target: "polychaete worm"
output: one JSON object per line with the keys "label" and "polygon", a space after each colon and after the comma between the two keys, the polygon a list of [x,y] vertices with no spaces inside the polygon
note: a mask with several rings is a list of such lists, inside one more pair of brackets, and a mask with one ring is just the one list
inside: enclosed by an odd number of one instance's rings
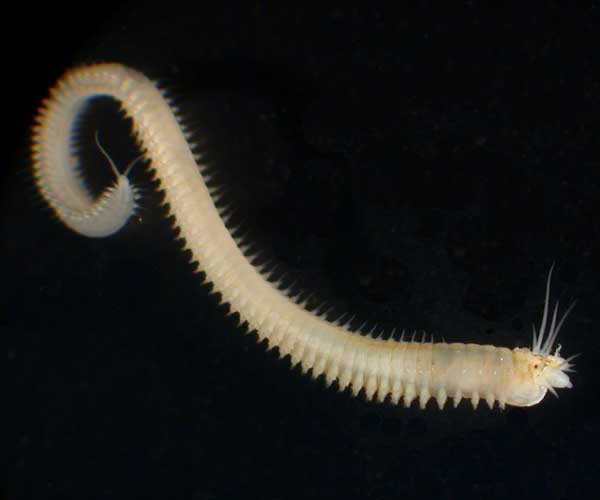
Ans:
{"label": "polychaete worm", "polygon": [[[68,70],[58,81],[40,107],[33,129],[31,151],[35,179],[40,192],[60,220],[74,231],[90,237],[108,236],[119,230],[136,210],[138,197],[135,187],[114,167],[116,182],[95,200],[83,184],[76,155],[69,146],[77,118],[90,99],[106,95],[120,102],[123,111],[131,120],[135,137],[160,182],[167,203],[193,260],[234,312],[272,348],[277,347],[281,356],[290,355],[293,365],[299,364],[314,377],[323,375],[328,385],[336,381],[341,391],[349,387],[355,396],[363,389],[367,399],[402,401],[408,407],[416,399],[422,409],[432,397],[441,409],[450,397],[456,407],[463,398],[470,399],[475,409],[482,398],[491,406],[531,406],[540,402],[549,390],[572,387],[568,374],[572,369],[574,356],[563,358],[554,346],[559,332],[573,305],[558,319],[558,304],[550,311],[551,268],[547,278],[542,320],[538,330],[534,329],[531,348],[509,348],[475,344],[420,342],[377,338],[349,330],[349,322],[328,322],[324,316],[311,313],[251,264],[243,251],[243,240],[233,237],[226,227],[222,213],[216,206],[219,197],[208,187],[205,167],[199,166],[199,159],[174,107],[158,85],[136,70],[116,63],[87,65]],[[96,138],[102,153],[113,163]]]}

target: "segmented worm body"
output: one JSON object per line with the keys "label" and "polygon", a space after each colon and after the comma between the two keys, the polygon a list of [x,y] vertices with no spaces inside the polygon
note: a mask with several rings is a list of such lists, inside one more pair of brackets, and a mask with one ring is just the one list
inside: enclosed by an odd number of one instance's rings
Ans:
{"label": "segmented worm body", "polygon": [[550,271],[548,277],[542,322],[530,348],[511,349],[487,345],[386,340],[350,331],[347,323],[329,322],[322,316],[315,316],[268,280],[248,260],[241,249],[242,243],[230,234],[216,205],[175,111],[156,84],[137,71],[118,64],[98,64],[66,71],[41,106],[34,128],[32,147],[34,172],[39,190],[61,220],[73,230],[90,237],[106,236],[120,230],[136,208],[136,193],[126,174],[117,174],[116,183],[95,201],[82,182],[76,155],[69,145],[76,117],[91,98],[108,95],[120,102],[124,112],[132,121],[135,136],[155,172],[185,244],[213,287],[258,337],[268,341],[269,348],[278,347],[281,356],[290,355],[292,362],[316,377],[322,374],[329,385],[336,380],[341,390],[349,386],[355,395],[363,389],[367,398],[382,401],[388,397],[395,404],[402,400],[407,407],[417,398],[422,409],[432,397],[441,408],[452,397],[455,406],[464,398],[469,398],[475,408],[482,398],[492,407],[497,400],[499,405],[531,406],[542,400],[547,391],[572,386],[567,373],[572,367],[571,358],[560,357],[559,349],[550,354],[558,333],[570,309],[557,321],[557,307],[549,314]]}

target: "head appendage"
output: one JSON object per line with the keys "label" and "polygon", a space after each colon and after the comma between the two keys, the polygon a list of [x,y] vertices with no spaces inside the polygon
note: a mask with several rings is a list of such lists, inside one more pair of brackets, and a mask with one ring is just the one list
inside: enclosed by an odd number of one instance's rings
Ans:
{"label": "head appendage", "polygon": [[[567,317],[577,302],[575,301],[570,305],[557,324],[559,302],[557,301],[552,315],[552,319],[547,332],[549,309],[550,293],[551,281],[554,265],[553,263],[548,275],[546,286],[544,310],[539,330],[538,332],[533,324],[533,334],[531,351],[535,354],[546,356],[550,355],[555,343],[556,339],[561,328]],[[561,348],[559,343],[553,355],[558,356]]]}
{"label": "head appendage", "polygon": [[544,388],[558,397],[555,388],[571,388],[572,384],[567,373],[574,371],[572,362],[579,354],[564,358],[560,356],[561,347],[559,343],[553,353],[552,353],[558,334],[567,317],[575,305],[575,300],[558,321],[558,300],[555,306],[549,324],[549,309],[551,278],[554,266],[549,270],[546,286],[544,310],[538,333],[533,325],[533,336],[530,363],[535,383],[538,387]]}

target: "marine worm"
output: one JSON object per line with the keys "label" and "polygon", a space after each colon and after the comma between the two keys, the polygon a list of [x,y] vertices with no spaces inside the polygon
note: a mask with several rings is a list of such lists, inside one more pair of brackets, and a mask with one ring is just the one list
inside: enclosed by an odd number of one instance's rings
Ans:
{"label": "marine worm", "polygon": [[332,322],[311,313],[272,282],[250,263],[240,248],[241,241],[230,234],[203,177],[203,169],[197,163],[192,146],[176,111],[158,85],[136,70],[114,63],[78,67],[67,71],[58,81],[40,107],[33,129],[31,151],[34,174],[39,191],[61,221],[74,231],[90,237],[108,236],[123,227],[136,208],[137,193],[127,178],[127,172],[120,174],[98,141],[98,146],[114,168],[116,178],[114,184],[94,200],[83,183],[77,156],[70,146],[77,116],[89,100],[103,95],[119,101],[123,111],[131,120],[135,137],[160,182],[160,186],[187,248],[216,291],[260,339],[266,339],[270,348],[277,347],[281,356],[290,355],[293,365],[298,364],[315,378],[323,374],[328,385],[336,381],[341,391],[348,387],[356,396],[362,389],[367,399],[402,401],[407,407],[416,399],[422,409],[432,397],[441,409],[450,397],[456,407],[463,397],[470,399],[475,409],[482,398],[491,406],[532,406],[541,401],[549,390],[573,387],[567,373],[572,370],[574,356],[563,358],[558,348],[552,352],[558,334],[573,305],[558,320],[558,304],[550,311],[551,268],[547,278],[544,309],[539,330],[534,329],[532,347],[512,349],[487,345],[381,339],[351,331],[348,323]]}

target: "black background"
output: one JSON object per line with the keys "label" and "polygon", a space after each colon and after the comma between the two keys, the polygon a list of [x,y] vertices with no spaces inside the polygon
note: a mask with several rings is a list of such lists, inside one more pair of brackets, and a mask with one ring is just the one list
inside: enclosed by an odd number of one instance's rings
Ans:
{"label": "black background", "polygon": [[[23,6],[11,18],[19,37],[4,31],[3,112],[7,143],[0,190],[0,245],[2,268],[0,323],[3,361],[2,494],[7,498],[423,498],[592,497],[597,492],[598,396],[599,252],[600,145],[599,5],[569,9],[547,4],[501,10],[476,7],[471,1],[443,9],[427,2],[410,9],[397,2],[360,8],[329,6],[173,3],[68,7],[57,3],[39,10]],[[121,61],[162,80],[172,90],[189,125],[237,212],[233,222],[248,228],[250,239],[305,289],[317,292],[310,307],[325,300],[382,328],[421,329],[447,340],[522,347],[530,342],[531,323],[539,321],[547,270],[556,261],[553,295],[565,306],[575,297],[579,301],[560,338],[564,354],[581,353],[573,387],[529,409],[473,410],[467,402],[440,412],[431,403],[425,411],[371,403],[313,381],[240,329],[192,269],[145,170],[136,166],[131,178],[144,190],[141,215],[111,239],[93,240],[75,235],[55,220],[33,189],[27,155],[28,131],[36,106],[62,71],[75,63]],[[89,109],[81,131],[83,160],[93,189],[108,185],[111,174],[91,140],[94,129],[120,166],[138,154],[111,102],[101,101]]]}

